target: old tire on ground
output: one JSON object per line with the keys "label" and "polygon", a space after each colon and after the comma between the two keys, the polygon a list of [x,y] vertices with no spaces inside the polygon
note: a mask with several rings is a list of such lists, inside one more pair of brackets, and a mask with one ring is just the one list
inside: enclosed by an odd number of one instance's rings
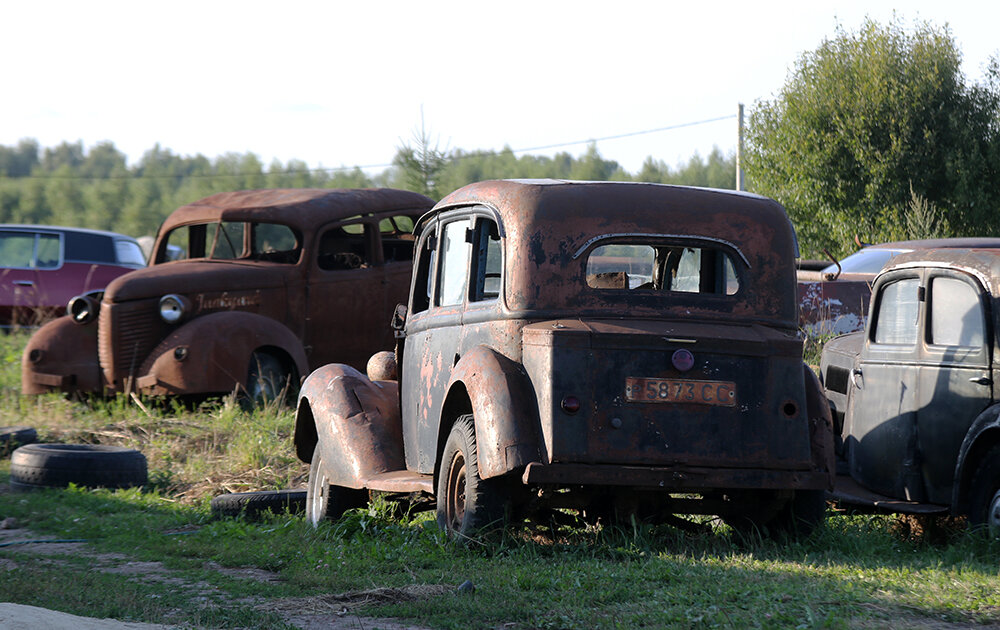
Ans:
{"label": "old tire on ground", "polygon": [[8,453],[17,447],[33,443],[37,440],[37,433],[34,428],[23,426],[13,426],[9,427],[0,427],[0,453]]}
{"label": "old tire on ground", "polygon": [[212,515],[218,517],[243,517],[248,520],[259,520],[265,513],[282,514],[288,513],[295,514],[300,514],[304,512],[307,492],[303,490],[272,490],[222,494],[213,498],[210,504]]}
{"label": "old tire on ground", "polygon": [[458,418],[452,428],[443,451],[439,471],[436,492],[438,525],[451,536],[460,538],[502,527],[509,498],[504,479],[481,479],[478,470],[478,458],[473,415],[469,414]]}
{"label": "old tire on ground", "polygon": [[11,457],[10,476],[11,487],[20,490],[55,487],[65,487],[71,483],[88,487],[125,488],[144,485],[147,480],[147,464],[145,456],[137,450],[114,446],[79,444],[30,444],[16,449]]}
{"label": "old tire on ground", "polygon": [[368,491],[337,486],[329,484],[329,477],[323,462],[320,448],[318,443],[313,452],[310,468],[305,509],[307,520],[316,528],[323,520],[335,520],[339,518],[349,509],[363,507],[368,503]]}
{"label": "old tire on ground", "polygon": [[742,492],[738,513],[726,516],[725,521],[742,536],[764,537],[775,540],[792,539],[806,538],[824,521],[826,513],[825,491],[821,490],[795,490],[791,497],[783,500],[776,491],[759,490]]}
{"label": "old tire on ground", "polygon": [[242,402],[247,407],[262,406],[269,402],[277,400],[287,404],[294,400],[296,395],[294,378],[294,374],[279,358],[268,352],[255,352],[251,355],[244,395]]}
{"label": "old tire on ground", "polygon": [[1000,537],[1000,444],[994,446],[986,453],[973,477],[971,487],[969,515],[969,526],[974,529],[987,529],[991,538]]}

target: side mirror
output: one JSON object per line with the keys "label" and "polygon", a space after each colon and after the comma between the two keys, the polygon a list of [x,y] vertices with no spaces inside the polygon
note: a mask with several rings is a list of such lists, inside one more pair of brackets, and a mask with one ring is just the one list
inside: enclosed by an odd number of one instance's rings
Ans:
{"label": "side mirror", "polygon": [[403,332],[405,325],[407,313],[407,307],[403,304],[399,304],[395,307],[390,326],[395,331],[393,335],[397,338],[405,337]]}

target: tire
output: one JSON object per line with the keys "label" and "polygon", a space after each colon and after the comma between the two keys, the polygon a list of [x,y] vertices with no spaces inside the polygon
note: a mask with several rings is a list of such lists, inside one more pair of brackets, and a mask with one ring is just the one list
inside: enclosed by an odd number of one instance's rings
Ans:
{"label": "tire", "polygon": [[12,488],[23,490],[42,488],[65,487],[72,483],[87,487],[124,488],[144,485],[147,480],[147,460],[139,451],[122,447],[84,444],[30,444],[16,449],[11,456],[10,479]]}
{"label": "tire", "polygon": [[502,527],[504,523],[505,512],[509,505],[509,496],[502,478],[485,480],[479,478],[477,449],[473,416],[469,414],[458,418],[452,428],[444,448],[439,467],[436,497],[438,525],[450,536],[456,538],[466,538],[477,533],[483,533]]}
{"label": "tire", "polygon": [[979,465],[972,479],[968,520],[971,529],[986,529],[992,539],[1000,537],[1000,443],[989,449]]}
{"label": "tire", "polygon": [[293,374],[279,358],[267,352],[254,352],[251,356],[245,388],[245,393],[241,401],[244,407],[249,408],[263,406],[272,401],[279,400],[286,405],[295,399],[297,393],[294,381]]}
{"label": "tire", "polygon": [[37,433],[34,428],[23,426],[14,426],[12,427],[0,427],[0,453],[5,455],[9,453],[17,447],[33,443],[37,440]]}
{"label": "tire", "polygon": [[265,513],[282,514],[286,513],[297,514],[302,514],[305,510],[307,492],[303,490],[277,490],[222,494],[213,498],[210,505],[213,516],[221,518],[229,518],[242,517],[248,520],[260,520]]}
{"label": "tire", "polygon": [[339,519],[348,509],[364,507],[368,502],[368,491],[348,488],[329,484],[329,477],[322,459],[320,447],[318,443],[314,449],[311,461],[305,506],[306,518],[314,527],[318,527],[322,521]]}

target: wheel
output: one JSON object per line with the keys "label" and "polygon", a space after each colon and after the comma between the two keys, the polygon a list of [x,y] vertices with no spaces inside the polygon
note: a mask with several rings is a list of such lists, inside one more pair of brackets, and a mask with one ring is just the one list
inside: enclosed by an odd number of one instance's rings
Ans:
{"label": "wheel", "polygon": [[787,492],[775,491],[747,491],[738,497],[734,513],[726,516],[725,521],[740,534],[761,536],[777,540],[806,538],[824,521],[826,513],[826,502],[824,490],[797,490],[787,497]]}
{"label": "wheel", "polygon": [[16,449],[11,457],[10,478],[12,488],[22,490],[52,487],[65,487],[70,483],[90,487],[124,488],[144,485],[147,480],[147,460],[139,451],[122,447],[81,444],[30,444]]}
{"label": "wheel", "polygon": [[223,494],[213,498],[210,505],[212,514],[217,517],[243,517],[248,520],[258,520],[266,513],[280,514],[287,513],[297,514],[305,511],[307,492],[303,490],[277,490],[275,491],[259,491]]}
{"label": "wheel", "polygon": [[443,451],[439,468],[436,497],[438,525],[450,535],[456,537],[467,537],[473,534],[502,526],[509,500],[503,479],[482,480],[479,476],[474,420],[472,414],[459,417],[452,428]]}
{"label": "wheel", "polygon": [[294,400],[296,392],[293,391],[295,385],[292,372],[288,369],[282,361],[272,354],[265,352],[254,352],[251,356],[245,390],[244,407],[262,406],[272,401],[279,400],[287,404]]}
{"label": "wheel", "polygon": [[969,517],[969,527],[976,529],[987,529],[991,538],[1000,537],[1000,444],[994,446],[988,451],[974,474],[971,486]]}
{"label": "wheel", "polygon": [[354,489],[331,485],[327,471],[322,459],[320,448],[318,444],[314,449],[311,461],[305,506],[307,519],[316,528],[323,520],[337,520],[346,511],[353,508],[364,507],[368,501],[368,492],[364,490]]}
{"label": "wheel", "polygon": [[23,426],[14,426],[12,427],[0,427],[0,453],[5,455],[20,446],[30,444],[35,442],[37,438],[37,433],[34,428]]}

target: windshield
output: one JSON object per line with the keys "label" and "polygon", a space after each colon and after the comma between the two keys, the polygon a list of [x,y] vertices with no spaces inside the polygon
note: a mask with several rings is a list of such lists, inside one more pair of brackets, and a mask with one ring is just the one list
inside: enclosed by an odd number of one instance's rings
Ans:
{"label": "windshield", "polygon": [[[874,274],[880,271],[883,267],[892,257],[911,250],[882,248],[869,248],[860,250],[840,261],[840,265],[842,273],[869,273]],[[823,273],[838,273],[837,265],[830,265],[823,269]]]}
{"label": "windshield", "polygon": [[182,226],[174,229],[167,236],[165,244],[158,253],[156,262],[161,263],[170,260],[199,259],[226,260],[253,260],[292,264],[298,261],[301,248],[301,240],[295,232],[286,225],[270,223],[234,222],[214,222]]}

